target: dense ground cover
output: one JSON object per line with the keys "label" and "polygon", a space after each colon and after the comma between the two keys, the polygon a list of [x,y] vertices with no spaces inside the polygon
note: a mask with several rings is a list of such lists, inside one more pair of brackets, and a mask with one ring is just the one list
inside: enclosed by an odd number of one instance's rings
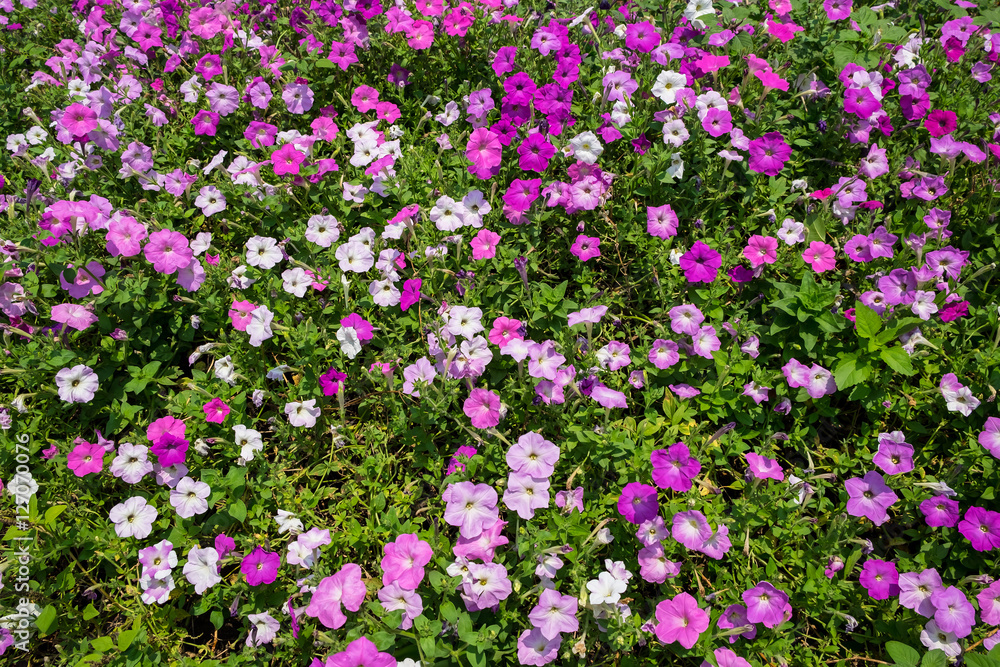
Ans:
{"label": "dense ground cover", "polygon": [[515,0],[279,3],[1,0],[0,247],[4,363],[0,375],[3,540],[0,651],[15,664],[226,664],[425,665],[601,664],[766,665],[999,663],[1000,582],[994,582],[1000,545],[997,262],[1000,12],[984,3],[914,0],[863,6],[848,2],[532,4]]}

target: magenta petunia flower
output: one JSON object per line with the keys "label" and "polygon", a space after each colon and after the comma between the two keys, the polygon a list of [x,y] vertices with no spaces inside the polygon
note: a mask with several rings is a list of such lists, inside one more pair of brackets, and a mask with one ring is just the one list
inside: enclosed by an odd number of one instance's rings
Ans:
{"label": "magenta petunia flower", "polygon": [[790,158],[792,150],[779,132],[770,132],[750,142],[749,147],[749,170],[771,176],[776,176],[784,167],[785,162]]}
{"label": "magenta petunia flower", "polygon": [[344,651],[329,656],[325,664],[329,667],[393,667],[397,664],[395,659],[391,654],[380,652],[375,644],[363,635],[350,643]]}
{"label": "magenta petunia flower", "polygon": [[747,620],[751,623],[762,623],[769,628],[774,628],[791,618],[792,609],[788,602],[788,594],[776,588],[767,581],[762,581],[755,587],[743,593],[742,598],[747,608]]}
{"label": "magenta petunia flower", "polygon": [[834,249],[826,243],[817,241],[813,241],[805,252],[802,253],[803,260],[810,265],[815,272],[820,273],[835,268],[836,262]]}
{"label": "magenta petunia flower", "polygon": [[528,136],[518,147],[518,153],[520,157],[519,165],[521,170],[542,173],[548,168],[549,161],[555,154],[556,150],[554,146],[546,140],[544,134],[538,132]]}
{"label": "magenta petunia flower", "polygon": [[203,406],[203,410],[205,414],[206,421],[212,423],[223,423],[231,410],[229,406],[219,398],[217,396]]}
{"label": "magenta petunia flower", "polygon": [[689,448],[682,442],[678,442],[666,449],[654,450],[651,454],[651,461],[653,466],[652,479],[659,488],[669,489],[682,493],[691,489],[693,480],[701,470],[701,465],[699,461],[691,456]]}
{"label": "magenta petunia flower", "polygon": [[272,583],[276,580],[281,561],[280,553],[266,551],[263,547],[258,546],[241,561],[241,571],[247,578],[247,582],[253,586]]}
{"label": "magenta petunia flower", "polygon": [[933,137],[937,138],[948,135],[957,130],[957,115],[954,111],[937,109],[930,112],[924,120],[924,126],[931,135]]}
{"label": "magenta petunia flower", "polygon": [[747,245],[743,252],[744,256],[750,261],[751,266],[755,267],[765,264],[772,264],[776,261],[778,244],[777,239],[767,236],[754,235],[750,237]]}
{"label": "magenta petunia flower", "polygon": [[592,258],[600,257],[601,253],[599,249],[600,241],[599,237],[589,237],[580,233],[571,248],[571,253],[580,259],[580,261],[585,262]]}
{"label": "magenta petunia flower", "polygon": [[387,586],[395,582],[405,590],[415,590],[424,578],[424,566],[429,563],[433,555],[433,550],[427,542],[420,539],[416,533],[400,534],[394,542],[386,544],[383,549],[384,554],[380,564],[383,571],[383,584]]}
{"label": "magenta petunia flower", "polygon": [[217,127],[220,121],[220,115],[211,111],[199,110],[192,119],[191,122],[194,127],[195,136],[216,136],[217,132]]}
{"label": "magenta petunia flower", "polygon": [[889,433],[881,433],[878,437],[879,447],[873,458],[873,463],[879,467],[885,473],[891,475],[900,474],[912,471],[914,467],[913,458],[914,450],[912,446],[904,441],[903,433],[899,431]]}
{"label": "magenta petunia flower", "polygon": [[845,486],[850,497],[847,503],[847,510],[850,515],[858,517],[865,516],[876,525],[881,525],[888,520],[887,509],[899,500],[898,496],[885,484],[884,479],[879,473],[873,471],[865,474],[863,478],[853,478],[846,481]]}
{"label": "magenta petunia flower", "polygon": [[750,474],[757,479],[773,479],[777,481],[784,481],[784,473],[782,468],[776,459],[771,459],[752,452],[746,454]]}
{"label": "magenta petunia flower", "polygon": [[150,448],[150,452],[157,456],[159,464],[164,467],[168,467],[180,463],[184,463],[190,445],[189,441],[172,433],[165,433],[156,440]]}
{"label": "magenta petunia flower", "polygon": [[79,103],[73,103],[65,109],[59,123],[75,137],[84,137],[98,126],[98,116],[95,111]]}
{"label": "magenta petunia flower", "polygon": [[272,153],[270,159],[276,176],[282,176],[288,174],[296,175],[299,174],[301,165],[305,159],[305,155],[294,147],[293,143],[289,143],[284,145]]}
{"label": "magenta petunia flower", "polygon": [[717,626],[722,630],[729,630],[749,626],[750,629],[737,635],[730,635],[728,638],[730,644],[734,643],[741,637],[748,639],[755,639],[757,631],[756,626],[748,621],[747,616],[747,610],[745,606],[740,604],[735,604],[727,607],[717,621]]}
{"label": "magenta petunia flower", "polygon": [[963,519],[958,524],[959,531],[971,544],[976,551],[990,551],[1000,547],[1000,513],[973,506],[967,510]]}
{"label": "magenta petunia flower", "polygon": [[422,279],[418,278],[405,280],[401,295],[400,306],[402,311],[406,311],[412,306],[419,302],[421,295],[420,290],[422,283]]}
{"label": "magenta petunia flower", "polygon": [[697,601],[688,593],[681,593],[672,599],[666,599],[657,604],[655,613],[657,624],[654,631],[657,637],[662,643],[667,644],[678,642],[685,648],[690,649],[696,644],[700,635],[708,628],[710,618],[708,613],[698,607]]}
{"label": "magenta petunia flower", "polygon": [[472,163],[468,168],[469,172],[482,180],[486,180],[499,173],[499,167],[502,161],[502,146],[498,135],[484,127],[476,128],[471,134],[466,146],[465,156]]}
{"label": "magenta petunia flower", "polygon": [[83,477],[92,473],[99,473],[103,468],[103,459],[105,452],[104,447],[98,444],[93,444],[85,442],[80,442],[68,456],[68,468],[73,471],[76,476]]}
{"label": "magenta petunia flower", "polygon": [[705,243],[699,240],[694,243],[691,249],[680,257],[680,267],[685,273],[686,280],[691,283],[697,283],[701,282],[710,283],[715,280],[722,263],[721,255]]}
{"label": "magenta petunia flower", "polygon": [[927,525],[933,527],[953,527],[957,525],[960,517],[960,506],[958,502],[942,495],[924,500],[919,506],[920,511],[924,514]]}
{"label": "magenta petunia flower", "polygon": [[631,482],[624,487],[617,504],[619,513],[629,522],[638,525],[657,516],[659,507],[656,488],[639,482]]}
{"label": "magenta petunia flower", "polygon": [[865,562],[859,578],[860,584],[864,586],[871,598],[877,600],[886,600],[899,594],[900,590],[898,585],[899,575],[894,563],[878,559],[870,559]]}
{"label": "magenta petunia flower", "polygon": [[332,367],[319,377],[319,382],[324,395],[329,396],[337,395],[347,378],[346,374],[337,370],[338,369]]}
{"label": "magenta petunia flower", "polygon": [[497,426],[500,421],[500,397],[494,392],[478,388],[473,390],[463,405],[463,411],[470,419],[474,427],[483,429]]}

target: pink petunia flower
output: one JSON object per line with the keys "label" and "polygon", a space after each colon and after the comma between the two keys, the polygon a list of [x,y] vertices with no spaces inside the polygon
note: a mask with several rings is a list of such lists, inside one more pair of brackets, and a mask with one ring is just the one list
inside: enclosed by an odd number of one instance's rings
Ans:
{"label": "pink petunia flower", "polygon": [[491,428],[497,426],[500,420],[500,397],[494,392],[478,388],[473,390],[463,405],[463,411],[470,419],[475,428]]}
{"label": "pink petunia flower", "polygon": [[672,599],[663,600],[657,605],[655,614],[657,621],[654,631],[657,637],[662,643],[667,644],[678,642],[685,648],[690,649],[696,644],[701,633],[708,629],[710,617],[708,613],[698,607],[697,601],[688,593],[681,593]]}
{"label": "pink petunia flower", "polygon": [[835,268],[836,262],[834,249],[826,243],[813,241],[808,248],[802,255],[803,260],[810,265],[815,272],[820,273]]}
{"label": "pink petunia flower", "polygon": [[222,424],[232,409],[217,396],[203,406],[203,410],[205,413],[206,422]]}

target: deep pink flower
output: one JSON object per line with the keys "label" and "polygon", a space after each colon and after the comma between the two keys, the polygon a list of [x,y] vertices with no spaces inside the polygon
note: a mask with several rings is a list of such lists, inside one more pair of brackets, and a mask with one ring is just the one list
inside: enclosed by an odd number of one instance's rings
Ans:
{"label": "deep pink flower", "polygon": [[75,137],[83,137],[98,126],[97,120],[98,116],[95,111],[79,103],[73,103],[66,108],[60,120],[60,124]]}
{"label": "deep pink flower", "polygon": [[293,143],[288,143],[272,153],[270,159],[276,176],[282,176],[288,174],[299,174],[301,164],[305,159],[305,155],[294,147]]}
{"label": "deep pink flower", "polygon": [[685,273],[686,280],[691,283],[705,282],[710,283],[715,280],[722,262],[721,255],[705,243],[699,240],[694,243],[691,249],[680,257],[680,267]]}
{"label": "deep pink flower", "polygon": [[655,628],[655,633],[658,639],[665,644],[679,642],[684,648],[691,649],[697,642],[700,635],[708,628],[710,618],[708,613],[698,607],[697,601],[688,593],[681,593],[672,599],[665,599],[657,605],[655,613],[657,624]]}
{"label": "deep pink flower", "polygon": [[544,135],[540,132],[529,135],[518,147],[518,153],[520,157],[519,166],[524,171],[533,171],[541,174],[547,169],[549,161],[555,154],[555,147],[546,140]]}
{"label": "deep pink flower", "polygon": [[348,563],[335,574],[322,580],[313,594],[309,605],[305,611],[308,616],[316,618],[327,628],[338,629],[346,623],[347,617],[340,606],[355,613],[360,609],[366,596],[366,587],[362,580],[360,565]]}
{"label": "deep pink flower", "polygon": [[205,110],[200,110],[191,120],[196,136],[216,136],[217,132],[217,127],[220,121],[220,114]]}
{"label": "deep pink flower", "polygon": [[340,389],[344,386],[344,382],[347,378],[346,374],[331,367],[324,374],[319,377],[319,382],[324,395],[329,396],[337,395]]}
{"label": "deep pink flower", "polygon": [[752,452],[748,452],[746,457],[749,467],[749,472],[757,479],[773,479],[777,481],[784,481],[784,472],[777,460],[768,458]]}
{"label": "deep pink flower", "polygon": [[464,403],[463,410],[476,428],[491,428],[497,426],[500,420],[500,397],[494,392],[478,388],[473,390]]}
{"label": "deep pink flower", "polygon": [[469,172],[482,180],[486,180],[497,174],[502,160],[502,146],[497,134],[484,127],[474,129],[470,135],[466,148],[466,158],[473,164],[468,167]]}
{"label": "deep pink flower", "polygon": [[747,245],[743,252],[744,256],[750,261],[751,266],[755,267],[765,264],[772,264],[776,261],[778,242],[774,237],[755,235],[750,237]]}
{"label": "deep pink flower", "polygon": [[825,243],[817,241],[812,241],[808,249],[802,254],[803,260],[810,265],[815,272],[821,273],[834,268],[836,264],[834,248]]}
{"label": "deep pink flower", "polygon": [[473,259],[477,260],[492,259],[496,254],[496,247],[501,238],[499,234],[483,228],[470,243],[473,250]]}
{"label": "deep pink flower", "polygon": [[421,296],[420,289],[422,281],[419,277],[405,281],[401,296],[400,306],[402,311],[406,311],[410,307],[419,302]]}
{"label": "deep pink flower", "polygon": [[957,525],[960,517],[960,506],[958,502],[942,495],[924,500],[919,506],[920,511],[924,514],[927,525],[933,527],[953,527]]}
{"label": "deep pink flower", "polygon": [[938,138],[953,133],[957,128],[957,115],[954,111],[937,109],[930,112],[924,120],[924,126],[932,137]]}
{"label": "deep pink flower", "polygon": [[74,473],[77,477],[83,477],[92,473],[99,473],[103,468],[103,458],[105,453],[105,449],[102,445],[88,443],[84,441],[77,445],[68,456],[68,466]]}
{"label": "deep pink flower", "polygon": [[391,654],[380,652],[375,644],[366,637],[362,636],[350,643],[345,650],[330,656],[325,663],[326,667],[393,667],[397,664],[395,659]]}
{"label": "deep pink flower", "polygon": [[245,332],[252,319],[252,312],[257,308],[254,304],[248,301],[238,301],[234,300],[228,314],[234,327],[236,330]]}
{"label": "deep pink flower", "polygon": [[207,422],[214,423],[223,423],[232,409],[217,396],[203,406]]}

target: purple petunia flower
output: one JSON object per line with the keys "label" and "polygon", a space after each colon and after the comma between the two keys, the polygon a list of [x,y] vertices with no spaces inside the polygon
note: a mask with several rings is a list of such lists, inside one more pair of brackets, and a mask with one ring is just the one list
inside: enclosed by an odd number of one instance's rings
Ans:
{"label": "purple petunia flower", "polygon": [[638,525],[657,516],[659,507],[656,488],[637,482],[631,482],[624,487],[617,504],[619,513],[629,522]]}
{"label": "purple petunia flower", "polygon": [[670,489],[681,494],[691,489],[693,478],[697,476],[701,469],[701,465],[699,461],[691,456],[689,448],[682,442],[678,442],[666,449],[654,450],[651,454],[651,461],[653,466],[652,479],[659,488]]}

